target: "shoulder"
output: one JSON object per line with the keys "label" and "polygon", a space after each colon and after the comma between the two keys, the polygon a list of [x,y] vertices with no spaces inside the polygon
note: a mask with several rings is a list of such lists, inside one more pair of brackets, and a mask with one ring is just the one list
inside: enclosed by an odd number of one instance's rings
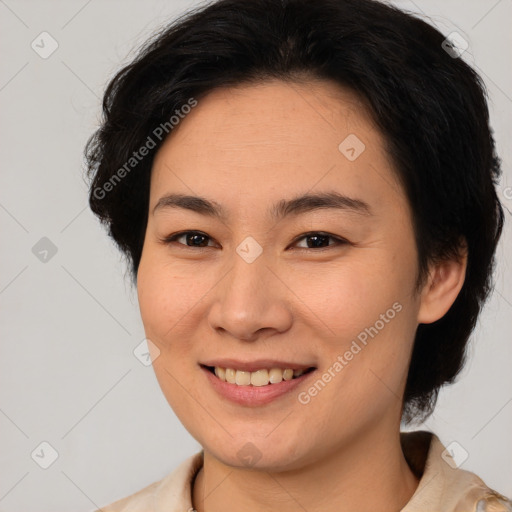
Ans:
{"label": "shoulder", "polygon": [[203,460],[203,453],[202,451],[189,457],[185,460],[177,467],[163,478],[147,486],[135,493],[120,499],[96,510],[93,512],[160,512],[172,510],[182,510],[185,512],[191,508],[191,483],[202,466]]}
{"label": "shoulder", "polygon": [[106,506],[104,506],[94,512],[133,512],[145,510],[148,512],[154,510],[154,498],[157,490],[164,479],[162,479],[151,484],[135,493],[120,499]]}
{"label": "shoulder", "polygon": [[461,468],[456,459],[461,447],[456,443],[450,443],[446,448],[437,436],[431,432],[421,431],[402,433],[402,446],[407,460],[411,468],[420,479],[419,486],[410,501],[401,512],[479,512],[512,512],[512,501],[489,487],[481,478],[472,472]]}

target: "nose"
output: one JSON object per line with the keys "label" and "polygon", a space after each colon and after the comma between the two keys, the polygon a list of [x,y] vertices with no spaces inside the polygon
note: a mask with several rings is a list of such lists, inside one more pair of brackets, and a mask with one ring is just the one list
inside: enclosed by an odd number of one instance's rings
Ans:
{"label": "nose", "polygon": [[253,341],[287,331],[292,326],[292,311],[291,302],[293,294],[270,266],[263,255],[251,263],[247,262],[242,258],[235,254],[233,266],[226,276],[212,292],[213,296],[208,314],[208,322],[211,328],[224,335],[228,335],[239,340],[248,341]]}

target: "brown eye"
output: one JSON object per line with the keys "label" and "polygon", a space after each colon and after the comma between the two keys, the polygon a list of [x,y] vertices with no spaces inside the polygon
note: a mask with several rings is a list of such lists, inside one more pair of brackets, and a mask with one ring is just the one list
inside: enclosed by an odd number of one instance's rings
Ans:
{"label": "brown eye", "polygon": [[[322,249],[328,248],[332,246],[337,246],[342,245],[348,243],[347,241],[341,238],[331,235],[327,233],[319,232],[311,232],[303,235],[298,239],[297,239],[295,243],[301,240],[307,240],[307,247],[301,247],[301,249],[313,249],[317,248]],[[336,244],[329,244],[329,240],[334,240]]]}
{"label": "brown eye", "polygon": [[[165,244],[169,244],[176,242],[185,248],[197,248],[202,249],[208,247],[208,242],[211,238],[207,235],[201,232],[195,231],[185,231],[168,236],[160,241]],[[349,243],[348,241],[330,234],[322,232],[310,232],[303,235],[294,242],[294,244],[302,240],[307,240],[307,247],[299,247],[299,249],[317,249],[322,250],[330,248],[328,247],[343,245]],[[330,244],[328,240],[335,240],[334,244]],[[183,239],[183,241],[178,240]]]}
{"label": "brown eye", "polygon": [[187,247],[191,247],[204,248],[208,246],[207,241],[205,246],[205,240],[211,239],[205,234],[200,232],[194,231],[186,231],[184,232],[177,233],[165,238],[162,242],[166,244],[169,244],[180,239],[184,239],[184,243],[178,242],[179,245],[183,245]]}

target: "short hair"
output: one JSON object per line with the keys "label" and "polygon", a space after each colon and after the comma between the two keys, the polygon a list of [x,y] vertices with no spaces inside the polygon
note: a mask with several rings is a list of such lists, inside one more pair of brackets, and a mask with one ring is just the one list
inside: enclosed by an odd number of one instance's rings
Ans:
{"label": "short hair", "polygon": [[[375,0],[220,0],[187,12],[159,31],[141,47],[135,59],[116,74],[107,87],[103,99],[103,118],[99,128],[90,138],[85,149],[87,173],[90,179],[89,204],[127,259],[135,283],[148,219],[150,175],[154,156],[166,137],[151,137],[157,127],[166,127],[164,131],[171,134],[169,119],[193,98],[195,102],[215,89],[276,79],[291,83],[319,79],[332,80],[356,93],[364,102],[383,135],[387,151],[410,204],[418,257],[418,287],[425,282],[429,264],[448,257],[459,258],[461,247],[467,247],[468,261],[464,285],[450,309],[442,318],[430,324],[418,325],[402,405],[402,421],[424,420],[433,412],[441,385],[453,382],[465,364],[467,343],[481,309],[491,290],[496,248],[502,230],[504,214],[495,189],[501,170],[489,121],[486,88],[480,76],[447,46],[445,37],[434,27],[409,13]],[[132,161],[134,153],[148,143],[150,137],[153,143],[148,156]]]}

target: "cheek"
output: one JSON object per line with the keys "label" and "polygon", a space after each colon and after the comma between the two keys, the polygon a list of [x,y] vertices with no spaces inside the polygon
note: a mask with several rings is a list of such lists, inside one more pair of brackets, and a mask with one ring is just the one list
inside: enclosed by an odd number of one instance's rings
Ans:
{"label": "cheek", "polygon": [[310,315],[313,310],[322,356],[323,371],[332,370],[325,378],[332,380],[333,384],[324,396],[325,401],[319,400],[316,406],[342,400],[347,407],[358,409],[362,403],[377,405],[400,394],[409,359],[416,328],[417,301],[411,296],[415,275],[415,265],[405,258],[397,265],[395,256],[390,253],[386,256],[375,249],[371,259],[341,266],[324,274],[306,274],[296,281],[300,286],[296,291],[297,296],[302,298],[305,304],[303,314]]}
{"label": "cheek", "polygon": [[190,275],[171,267],[167,262],[159,260],[157,255],[146,253],[141,260],[138,273],[137,286],[139,306],[146,336],[156,347],[155,352],[157,356],[153,361],[153,369],[166,400],[188,430],[194,433],[197,426],[201,424],[200,411],[190,405],[201,398],[195,395],[196,385],[194,381],[197,377],[196,372],[192,371],[196,365],[196,358],[191,356],[190,335],[193,325],[198,325],[194,317],[198,312],[201,298],[205,293],[205,282],[196,278],[197,272]]}
{"label": "cheek", "polygon": [[[376,250],[367,252],[369,257],[327,264],[325,268],[314,271],[294,272],[287,282],[293,282],[293,292],[297,298],[296,303],[301,316],[310,317],[314,313],[315,322],[328,338],[333,336],[346,340],[356,335],[363,329],[372,325],[397,302],[403,305],[410,300],[410,292],[413,280],[411,276],[397,269],[405,267],[391,265],[392,258],[386,258]],[[395,311],[391,309],[390,316],[394,315]]]}
{"label": "cheek", "polygon": [[151,333],[154,338],[155,343],[165,345],[171,340],[182,339],[180,335],[190,324],[195,314],[197,309],[201,307],[201,300],[214,283],[210,284],[203,273],[190,268],[186,270],[176,265],[173,266],[160,258],[148,256],[142,258],[139,268],[137,285],[139,304],[142,320],[147,334]]}
{"label": "cheek", "polygon": [[186,406],[187,401],[182,389],[183,383],[187,383],[187,388],[190,388],[190,375],[195,374],[191,371],[195,361],[190,356],[189,336],[185,326],[193,307],[191,294],[183,280],[176,278],[169,268],[163,270],[157,264],[151,264],[148,259],[141,262],[138,275],[138,287],[139,305],[146,338],[154,344],[157,357],[153,359],[152,366],[163,393],[172,409],[179,415],[182,408]]}

